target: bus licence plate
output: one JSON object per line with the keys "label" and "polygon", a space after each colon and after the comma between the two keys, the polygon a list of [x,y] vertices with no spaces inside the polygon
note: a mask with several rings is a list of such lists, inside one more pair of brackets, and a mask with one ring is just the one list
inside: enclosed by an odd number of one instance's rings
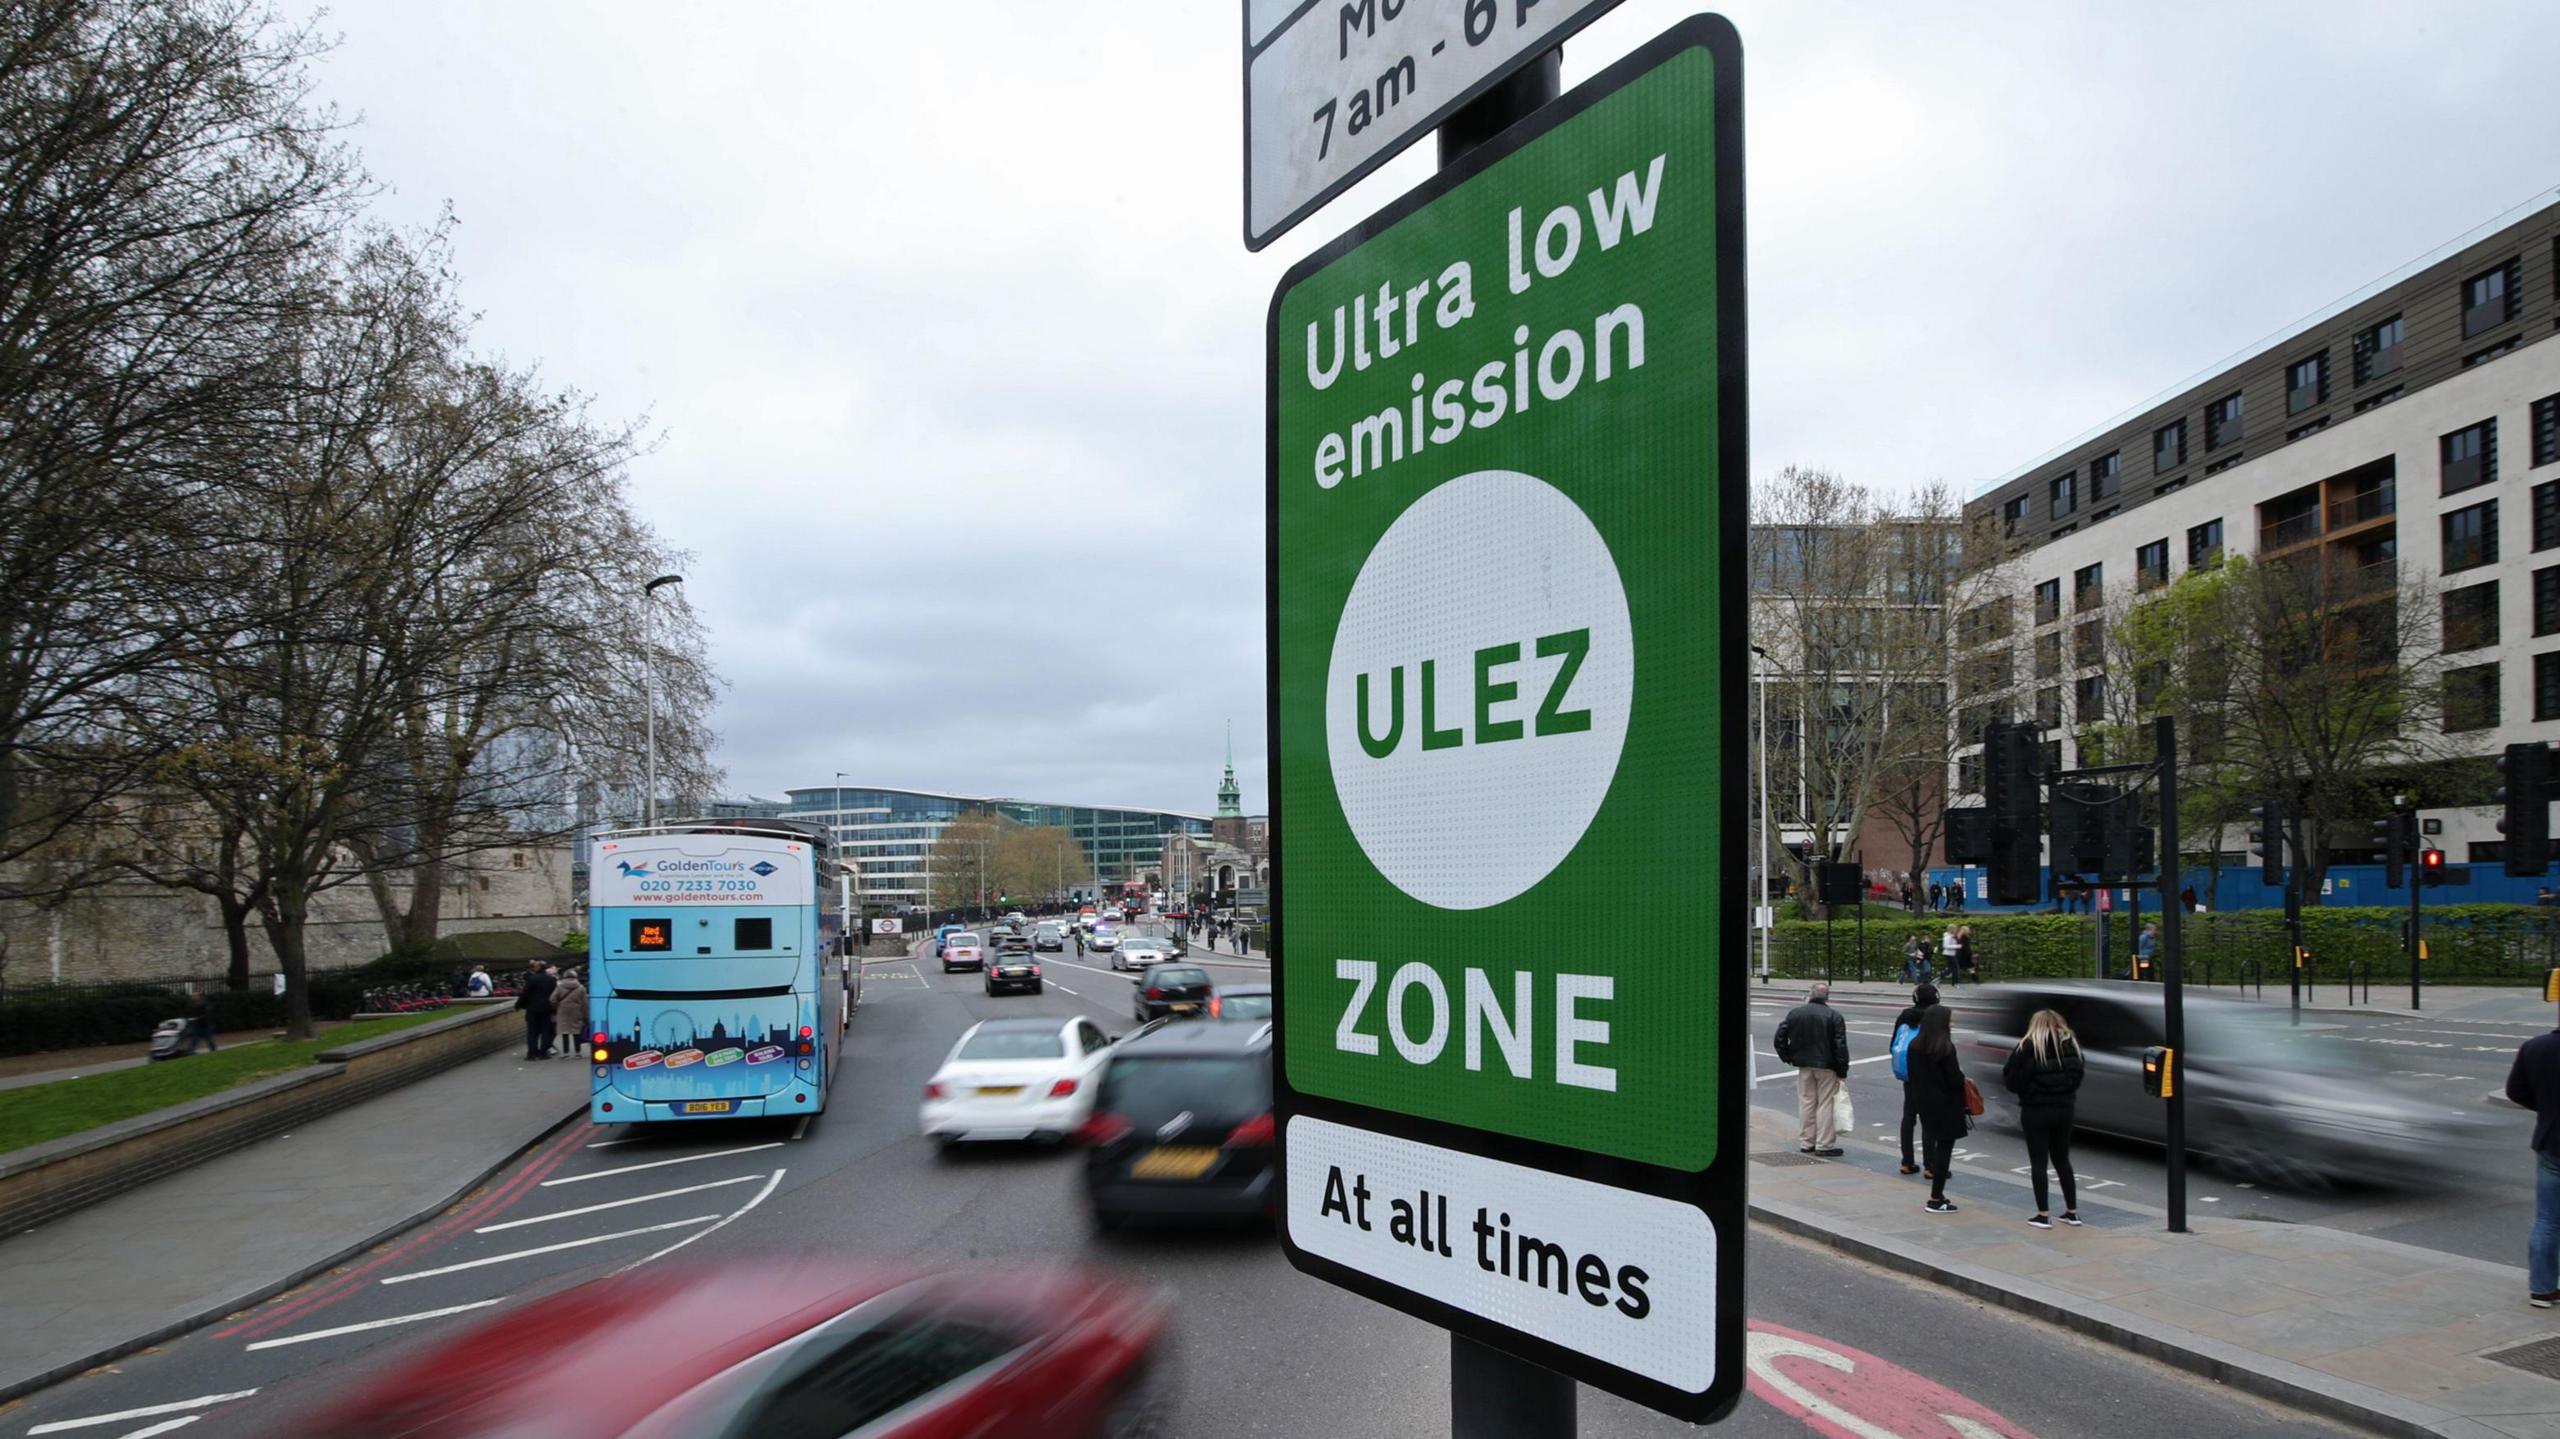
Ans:
{"label": "bus licence plate", "polygon": [[729,1100],[716,1101],[694,1101],[686,1102],[681,1105],[680,1112],[687,1114],[725,1114],[733,1112],[736,1102]]}

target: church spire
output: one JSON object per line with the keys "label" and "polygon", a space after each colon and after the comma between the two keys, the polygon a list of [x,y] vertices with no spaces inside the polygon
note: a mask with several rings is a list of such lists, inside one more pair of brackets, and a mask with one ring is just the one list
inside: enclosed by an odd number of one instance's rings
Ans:
{"label": "church spire", "polygon": [[1227,722],[1227,749],[1224,776],[1218,791],[1217,815],[1221,818],[1242,818],[1241,793],[1234,771],[1232,733],[1232,720]]}

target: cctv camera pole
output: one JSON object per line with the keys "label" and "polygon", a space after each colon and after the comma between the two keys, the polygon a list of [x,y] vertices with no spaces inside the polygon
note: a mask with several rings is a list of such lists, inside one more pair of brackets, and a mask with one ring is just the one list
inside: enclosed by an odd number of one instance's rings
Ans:
{"label": "cctv camera pole", "polygon": [[[1517,1359],[1453,1331],[1450,1352],[1451,1433],[1454,1439],[1572,1439],[1577,1432],[1577,1386],[1569,1376]],[[1556,99],[1561,90],[1560,46],[1537,57],[1450,116],[1438,129],[1438,163],[1445,168],[1541,106]]]}
{"label": "cctv camera pole", "polygon": [[2187,1232],[2187,1190],[2184,1105],[2187,1063],[2183,1034],[2183,981],[2182,906],[2173,899],[2181,855],[2178,815],[2178,773],[2175,724],[2170,716],[2155,718],[2155,759],[2158,774],[2161,857],[2162,926],[2161,962],[2164,992],[2164,1043],[2171,1052],[2170,1085],[2166,1099],[2167,1229],[2174,1234]]}

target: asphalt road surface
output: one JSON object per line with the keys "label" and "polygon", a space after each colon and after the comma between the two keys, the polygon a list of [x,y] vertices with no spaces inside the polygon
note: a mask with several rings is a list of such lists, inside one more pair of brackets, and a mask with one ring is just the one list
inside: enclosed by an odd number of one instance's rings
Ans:
{"label": "asphalt road surface", "polygon": [[[2447,1144],[2401,1187],[2362,1185],[2311,1190],[2277,1188],[2223,1174],[2211,1162],[2190,1165],[2190,1204],[2196,1209],[2326,1226],[2494,1262],[2521,1265],[2534,1205],[2529,1144],[2533,1118],[2499,1095],[2518,1044],[2549,1026],[2546,1020],[2445,1020],[2421,1016],[2305,1011],[2297,1043],[2344,1056],[2370,1080],[2419,1102],[2487,1121],[2492,1138],[2477,1144]],[[1844,998],[1834,1001],[1849,1026],[1853,1059],[1849,1087],[1860,1126],[1845,1144],[1851,1161],[1873,1166],[1898,1162],[1900,1085],[1890,1074],[1890,1031],[1900,1005]],[[2165,1166],[2160,1148],[2085,1135],[2074,1139],[2074,1161],[2084,1191],[2155,1208],[2165,1205]],[[1803,985],[1781,983],[1754,990],[1752,1031],[1761,1081],[1753,1103],[1793,1115],[1795,1107],[1793,1071],[1778,1064],[1771,1046],[1777,1020],[1804,997]],[[1954,1172],[2015,1181],[2021,1217],[2032,1211],[2023,1141],[2015,1131],[1986,1123],[1965,1139]],[[1998,1078],[1967,1058],[1967,1068],[1987,1094],[1998,1094]],[[2264,1002],[2278,1019],[2287,1005],[2271,987]]]}
{"label": "asphalt road surface", "polygon": [[[945,1159],[915,1131],[919,1088],[960,1032],[980,1016],[1087,1013],[1116,1033],[1131,1028],[1129,978],[1050,954],[1045,995],[986,998],[975,974],[944,976],[931,960],[873,962],[830,1109],[811,1121],[561,1132],[459,1207],[329,1278],[191,1335],[30,1397],[0,1414],[0,1436],[66,1434],[78,1439],[225,1439],[283,1432],[293,1415],[359,1381],[410,1345],[534,1296],[634,1264],[714,1263],[740,1255],[873,1256],[950,1261],[1057,1259],[1107,1266],[1163,1286],[1176,1297],[1183,1436],[1426,1436],[1448,1432],[1446,1335],[1291,1270],[1268,1233],[1094,1233],[1072,1153],[1012,1146]],[[1751,1394],[1720,1432],[1746,1436],[1858,1435],[1930,1439],[2159,1433],[2266,1439],[2342,1432],[2143,1360],[1755,1228],[1750,1238]],[[1688,1428],[1586,1389],[1579,1432],[1591,1436],[1673,1435]],[[1851,1416],[1804,1379],[1847,1371]],[[577,1402],[553,1387],[526,1396],[529,1410]],[[1220,966],[1221,977],[1261,979],[1258,967]]]}

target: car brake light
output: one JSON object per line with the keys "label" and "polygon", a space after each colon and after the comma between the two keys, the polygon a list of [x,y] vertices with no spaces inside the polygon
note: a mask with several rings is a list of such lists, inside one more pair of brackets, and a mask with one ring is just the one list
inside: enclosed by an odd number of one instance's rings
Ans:
{"label": "car brake light", "polygon": [[928,1100],[939,1100],[947,1097],[948,1092],[945,1085],[937,1081],[927,1083],[924,1087],[924,1097]]}
{"label": "car brake light", "polygon": [[1028,972],[1034,977],[1038,977],[1041,973],[1039,966],[1035,964],[1028,967]]}
{"label": "car brake light", "polygon": [[1162,992],[1158,987],[1150,986],[1145,990],[1145,994],[1148,999],[1159,999],[1163,997]]}
{"label": "car brake light", "polygon": [[1276,1139],[1276,1128],[1273,1116],[1267,1112],[1239,1124],[1224,1141],[1224,1148],[1252,1148],[1273,1146]]}
{"label": "car brake light", "polygon": [[1222,1016],[1222,1002],[1220,997],[1213,994],[1208,1001],[1207,1011],[1212,1018]]}
{"label": "car brake light", "polygon": [[1125,1118],[1114,1113],[1098,1112],[1089,1117],[1074,1133],[1073,1138],[1077,1143],[1097,1146],[1112,1143],[1129,1133],[1131,1126]]}
{"label": "car brake light", "polygon": [[1075,1093],[1079,1082],[1073,1078],[1062,1078],[1053,1082],[1048,1092],[1048,1097],[1053,1099],[1067,1097]]}

